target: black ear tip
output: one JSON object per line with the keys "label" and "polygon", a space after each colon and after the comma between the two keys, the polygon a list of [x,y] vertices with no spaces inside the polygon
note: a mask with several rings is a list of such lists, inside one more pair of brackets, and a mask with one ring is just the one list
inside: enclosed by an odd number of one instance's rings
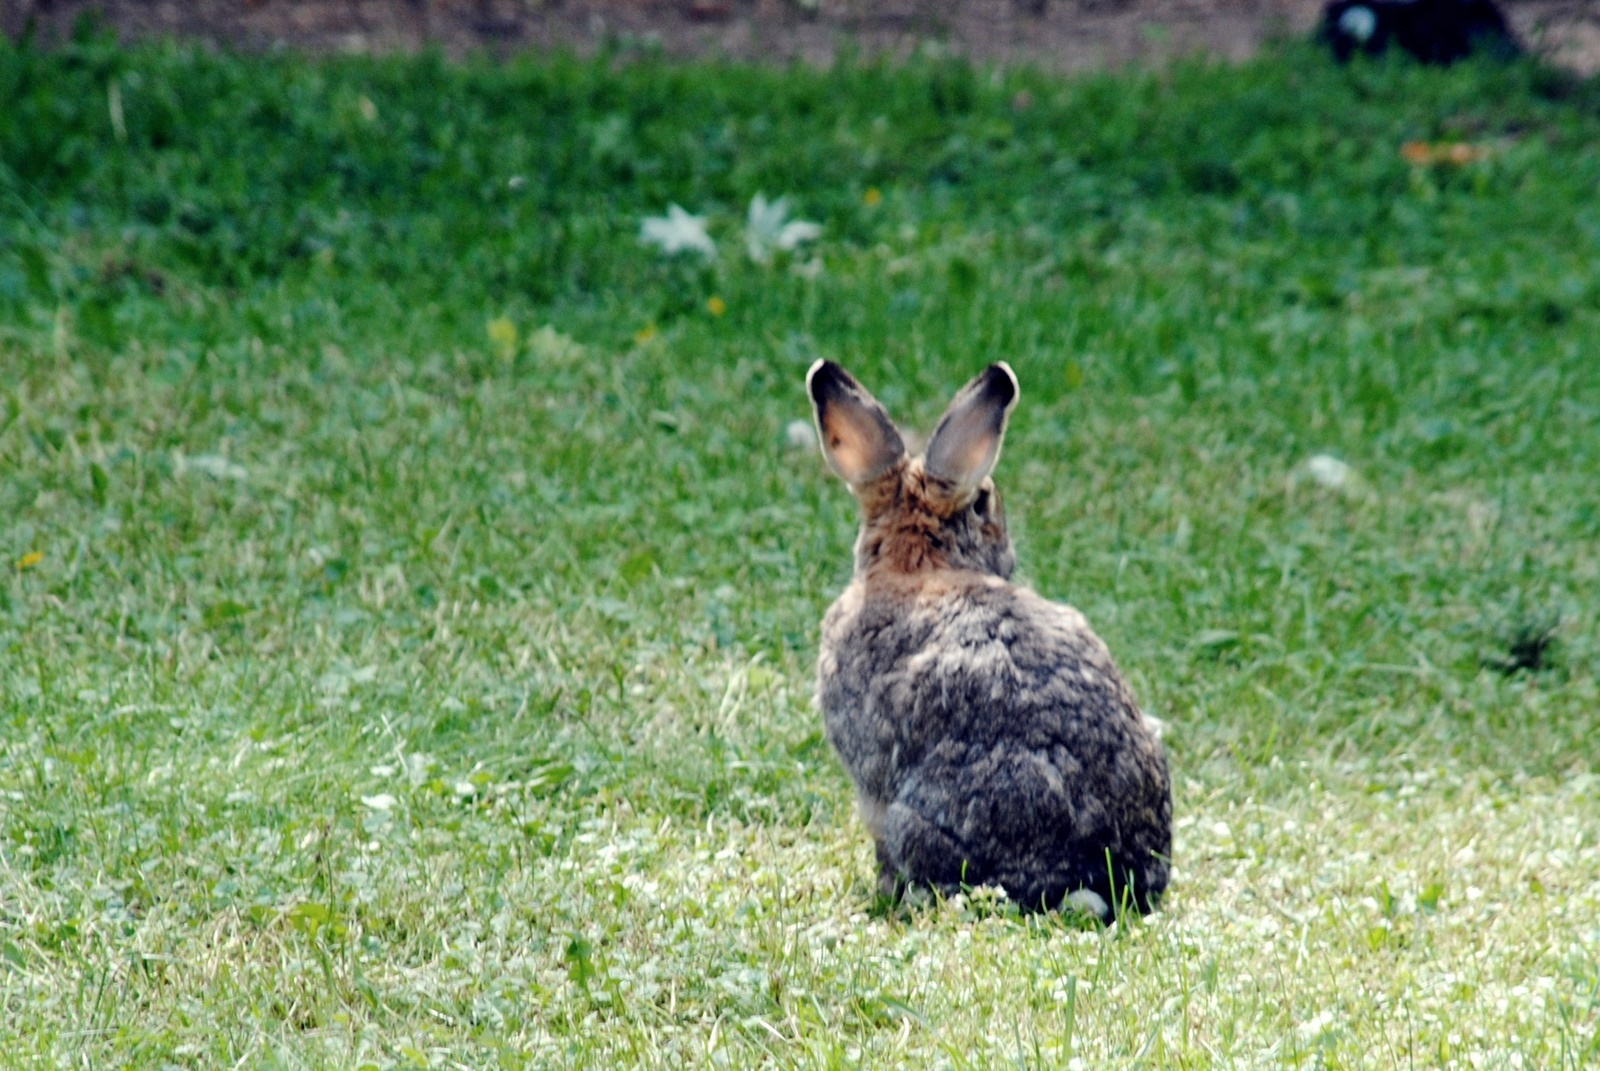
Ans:
{"label": "black ear tip", "polygon": [[806,379],[808,393],[814,401],[820,403],[849,389],[854,383],[853,378],[838,363],[825,359],[818,359],[809,370]]}
{"label": "black ear tip", "polygon": [[1014,404],[1020,392],[1020,388],[1015,374],[1006,362],[1000,361],[988,366],[983,374],[985,392],[999,404],[1008,407]]}

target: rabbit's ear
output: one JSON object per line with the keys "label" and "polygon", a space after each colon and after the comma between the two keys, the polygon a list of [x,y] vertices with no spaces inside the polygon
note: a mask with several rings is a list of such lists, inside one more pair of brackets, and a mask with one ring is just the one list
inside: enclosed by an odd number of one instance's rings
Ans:
{"label": "rabbit's ear", "polygon": [[807,374],[807,389],[813,403],[823,453],[830,466],[853,488],[859,488],[885,475],[905,456],[903,440],[883,406],[840,366],[832,361],[818,360]]}
{"label": "rabbit's ear", "polygon": [[925,472],[951,486],[955,500],[964,501],[976,492],[997,462],[1008,418],[1018,399],[1019,389],[1015,375],[1006,363],[998,362],[991,365],[965,386],[954,398],[931,436],[925,455]]}

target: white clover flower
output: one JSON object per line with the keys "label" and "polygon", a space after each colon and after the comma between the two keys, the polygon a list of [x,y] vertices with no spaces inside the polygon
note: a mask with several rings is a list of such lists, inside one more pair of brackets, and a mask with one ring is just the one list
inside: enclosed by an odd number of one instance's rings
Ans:
{"label": "white clover flower", "polygon": [[640,238],[643,243],[657,245],[668,255],[674,255],[685,250],[711,256],[715,254],[715,243],[706,231],[706,217],[689,214],[676,204],[670,204],[666,217],[646,217],[641,224]]}
{"label": "white clover flower", "polygon": [[1332,489],[1340,488],[1348,482],[1352,474],[1352,469],[1348,464],[1337,458],[1327,454],[1317,454],[1307,460],[1305,467],[1307,473],[1314,482],[1321,486]]}
{"label": "white clover flower", "polygon": [[799,450],[811,450],[817,447],[816,435],[811,422],[797,419],[789,422],[786,426],[784,435],[786,444],[790,449]]}
{"label": "white clover flower", "polygon": [[757,263],[768,263],[776,250],[791,251],[803,243],[820,237],[823,228],[817,223],[800,220],[787,221],[788,199],[783,196],[769,203],[763,194],[757,193],[749,205],[746,227],[746,244],[748,256]]}

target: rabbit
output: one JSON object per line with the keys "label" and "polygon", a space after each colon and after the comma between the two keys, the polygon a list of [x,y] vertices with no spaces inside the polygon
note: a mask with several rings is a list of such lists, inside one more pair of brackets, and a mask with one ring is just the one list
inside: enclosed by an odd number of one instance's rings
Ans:
{"label": "rabbit", "polygon": [[1157,905],[1169,882],[1172,802],[1167,762],[1155,721],[1143,715],[1104,645],[1079,611],[1009,582],[1016,560],[992,474],[1020,387],[1006,363],[993,363],[955,395],[920,456],[911,456],[885,408],[838,364],[819,359],[806,378],[824,458],[857,498],[862,512],[852,581],[823,617],[816,690],[828,739],[854,782],[861,814],[875,842],[879,894],[896,901],[912,886],[953,893],[965,886],[997,885],[1024,910],[1076,907],[1108,921],[1128,904],[1143,913]]}

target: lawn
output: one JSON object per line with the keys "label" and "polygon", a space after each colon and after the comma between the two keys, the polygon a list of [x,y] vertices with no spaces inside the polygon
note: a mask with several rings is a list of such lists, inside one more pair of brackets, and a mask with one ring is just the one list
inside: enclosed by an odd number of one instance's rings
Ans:
{"label": "lawn", "polygon": [[[1600,88],[1539,67],[1335,65],[1295,44],[1250,63],[1068,79],[938,60],[783,70],[669,63],[647,53],[492,61],[234,56],[189,46],[118,47],[87,33],[54,53],[0,44],[0,1058],[14,1067],[1577,1067],[1600,1062],[1600,271]],[[1107,928],[1016,912],[986,893],[889,910],[874,905],[871,848],[810,698],[819,616],[848,579],[854,503],[792,423],[809,419],[802,377],[819,355],[848,366],[906,423],[926,430],[954,389],[991,359],[1010,361],[1023,389],[999,472],[1025,581],[1087,613],[1166,736],[1175,783],[1175,879],[1162,912]],[[744,223],[757,193],[823,230],[797,248],[752,258]],[[717,252],[667,255],[639,235],[672,204],[704,217]]]}

